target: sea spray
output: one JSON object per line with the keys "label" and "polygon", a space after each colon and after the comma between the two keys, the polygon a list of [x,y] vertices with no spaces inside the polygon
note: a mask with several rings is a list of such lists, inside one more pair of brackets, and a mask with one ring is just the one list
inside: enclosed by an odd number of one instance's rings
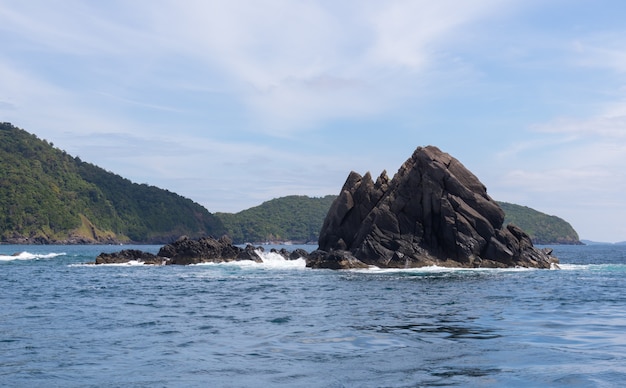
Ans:
{"label": "sea spray", "polygon": [[194,264],[197,266],[232,266],[244,268],[259,269],[306,269],[306,260],[303,258],[299,258],[295,260],[289,260],[287,259],[277,252],[265,251],[258,249],[254,252],[261,258],[262,262],[257,262],[250,260],[242,260],[218,263],[204,263]]}
{"label": "sea spray", "polygon": [[42,254],[32,253],[24,251],[24,252],[17,253],[12,255],[0,255],[0,261],[28,260],[47,259],[55,258],[56,257],[65,255],[65,253],[52,253]]}

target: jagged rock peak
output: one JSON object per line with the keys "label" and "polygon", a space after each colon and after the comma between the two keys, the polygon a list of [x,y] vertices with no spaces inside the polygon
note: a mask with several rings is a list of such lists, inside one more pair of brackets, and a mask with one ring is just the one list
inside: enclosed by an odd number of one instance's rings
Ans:
{"label": "jagged rock peak", "polygon": [[327,264],[334,257],[351,258],[342,262],[354,267],[363,264],[381,267],[416,267],[430,265],[473,267],[485,266],[494,267],[509,267],[518,266],[548,268],[556,259],[533,247],[528,235],[514,225],[503,227],[504,213],[498,204],[490,198],[484,185],[456,159],[433,146],[417,148],[390,181],[384,171],[374,183],[369,172],[362,176],[355,172],[350,173],[338,197],[332,205],[322,227],[319,239],[319,251],[324,252],[346,251],[340,255],[336,253],[325,257],[319,253],[308,265],[312,267],[326,266],[336,268],[337,264]]}

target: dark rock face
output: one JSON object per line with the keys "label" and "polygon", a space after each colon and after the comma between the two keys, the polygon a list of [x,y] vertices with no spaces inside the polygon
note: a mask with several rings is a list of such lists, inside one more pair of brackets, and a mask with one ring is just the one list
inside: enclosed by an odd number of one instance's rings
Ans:
{"label": "dark rock face", "polygon": [[298,248],[296,249],[287,255],[289,256],[285,257],[290,260],[297,260],[301,258],[305,258],[306,259],[309,255],[309,253],[303,249]]}
{"label": "dark rock face", "polygon": [[232,245],[232,240],[225,236],[217,240],[211,237],[206,237],[198,239],[190,239],[186,237],[179,238],[176,242],[164,246],[158,251],[158,256],[167,257],[171,259],[171,264],[185,265],[212,262],[219,263],[240,260],[252,260],[258,262],[262,261],[260,257],[254,252],[254,248],[250,246],[243,249]]}
{"label": "dark rock face", "polygon": [[159,265],[165,264],[169,261],[167,258],[156,256],[153,254],[137,250],[124,250],[114,253],[101,253],[96,259],[95,264],[119,264],[126,263],[133,261],[143,262],[144,264]]}
{"label": "dark rock face", "polygon": [[316,250],[309,254],[306,258],[307,267],[333,269],[346,269],[365,268],[369,268],[368,265],[354,257],[351,252],[344,250],[333,250],[329,252],[321,250]]}
{"label": "dark rock face", "polygon": [[[251,245],[242,248],[232,245],[232,240],[225,236],[217,240],[211,237],[206,237],[198,239],[193,239],[183,236],[173,243],[162,246],[157,255],[137,250],[124,250],[114,253],[101,253],[96,259],[95,264],[118,264],[136,261],[153,265],[186,265],[212,262],[217,263],[248,260],[259,263],[264,262],[257,251],[264,251],[263,247],[255,247]],[[274,249],[270,251],[277,253],[287,260],[294,260],[307,257],[309,253],[301,249],[290,252],[283,248],[279,250]]]}
{"label": "dark rock face", "polygon": [[332,205],[322,227],[319,239],[319,249],[326,255],[318,253],[309,258],[307,265],[316,268],[357,268],[363,265],[373,265],[384,268],[400,268],[436,265],[455,267],[527,267],[550,268],[551,263],[559,261],[545,252],[534,248],[528,235],[514,225],[503,227],[504,213],[498,204],[488,196],[484,185],[456,159],[434,147],[419,147],[401,167],[391,181],[384,171],[374,183],[369,172],[364,176],[351,172],[338,197]]}

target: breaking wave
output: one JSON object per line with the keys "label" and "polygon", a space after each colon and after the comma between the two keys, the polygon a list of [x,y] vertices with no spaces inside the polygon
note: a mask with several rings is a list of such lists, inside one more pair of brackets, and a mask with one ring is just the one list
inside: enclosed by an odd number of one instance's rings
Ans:
{"label": "breaking wave", "polygon": [[[261,258],[262,262],[257,262],[249,260],[245,260],[217,263],[209,262],[205,263],[191,264],[191,266],[227,266],[254,269],[304,269],[306,266],[306,262],[304,258],[300,258],[295,260],[288,260],[279,254],[274,252],[265,252],[260,250],[256,250],[257,255]],[[143,261],[132,260],[124,263],[118,263],[98,264],[97,267],[117,267],[140,266],[146,265]],[[78,263],[69,265],[72,267],[89,266],[94,266],[94,263]]]}
{"label": "breaking wave", "polygon": [[227,262],[228,263],[207,263],[195,264],[199,266],[207,265],[230,266],[235,266],[245,268],[254,268],[277,269],[304,269],[306,266],[306,262],[304,258],[300,258],[295,260],[288,260],[279,254],[274,252],[265,252],[260,250],[256,250],[257,255],[261,258],[262,262],[260,263],[253,261],[247,260]]}
{"label": "breaking wave", "polygon": [[352,272],[373,273],[392,273],[396,272],[409,273],[432,274],[447,273],[470,272],[495,272],[512,271],[516,272],[533,271],[538,270],[535,268],[526,268],[522,267],[506,268],[475,268],[453,267],[446,267],[433,265],[431,266],[408,268],[380,268],[375,266],[371,266],[366,269],[353,269]]}
{"label": "breaking wave", "polygon": [[66,253],[49,253],[45,254],[25,252],[21,252],[10,255],[0,255],[0,261],[28,260],[48,259],[60,256],[66,255]]}
{"label": "breaking wave", "polygon": [[[460,268],[436,266],[431,266],[412,268],[382,268],[371,266],[370,268],[364,269],[354,269],[349,271],[364,273],[392,273],[396,272],[408,273],[431,274],[460,273],[466,272],[479,273],[484,272],[488,273],[491,272],[495,273],[510,272],[545,271],[540,269],[520,267],[510,268]],[[564,264],[562,263],[557,266],[552,266],[550,270],[577,271],[592,271],[615,272],[626,272],[626,264]]]}
{"label": "breaking wave", "polygon": [[558,264],[562,270],[575,271],[592,271],[615,272],[626,272],[626,264],[603,263],[605,264]]}
{"label": "breaking wave", "polygon": [[130,261],[122,263],[114,263],[100,264],[96,265],[92,263],[81,263],[71,264],[68,266],[73,267],[80,267],[84,266],[89,267],[119,267],[138,266],[142,266],[146,265],[144,262],[136,260],[130,260]]}

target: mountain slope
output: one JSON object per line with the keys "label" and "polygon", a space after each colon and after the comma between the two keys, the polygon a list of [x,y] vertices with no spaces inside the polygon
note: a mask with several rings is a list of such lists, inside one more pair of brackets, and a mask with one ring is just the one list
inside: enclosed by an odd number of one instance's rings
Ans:
{"label": "mountain slope", "polygon": [[71,156],[46,141],[8,123],[0,123],[0,240],[11,242],[110,242],[125,241],[148,242],[167,242],[183,234],[195,237],[211,234],[223,234],[224,228],[220,221],[199,204],[171,192],[143,184],[136,184],[115,174]]}
{"label": "mountain slope", "polygon": [[299,196],[293,195],[270,200],[258,206],[235,213],[215,213],[221,220],[235,243],[273,241],[278,240],[282,241],[317,242],[322,223],[332,203],[336,196],[330,195],[319,198],[313,198],[306,196]]}
{"label": "mountain slope", "polygon": [[578,234],[568,222],[558,217],[545,214],[528,207],[504,202],[497,202],[505,212],[505,224],[512,223],[524,230],[531,238],[535,244],[581,244]]}

